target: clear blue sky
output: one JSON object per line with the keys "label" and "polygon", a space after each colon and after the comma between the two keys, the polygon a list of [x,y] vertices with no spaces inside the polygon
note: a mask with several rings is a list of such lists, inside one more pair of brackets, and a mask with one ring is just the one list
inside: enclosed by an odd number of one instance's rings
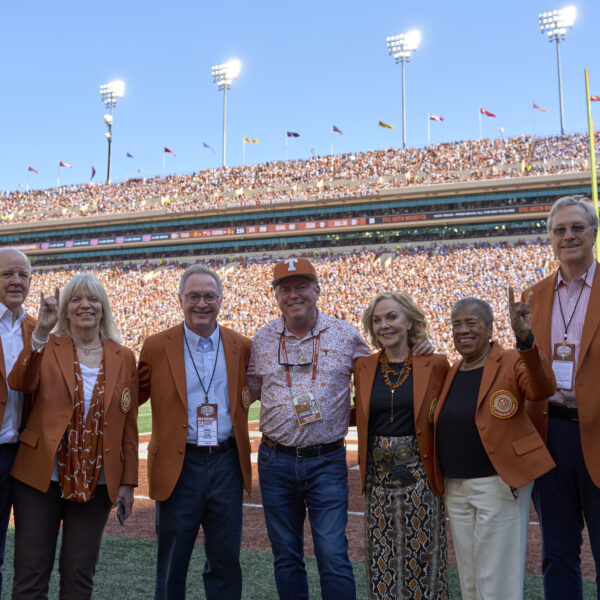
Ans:
{"label": "clear blue sky", "polygon": [[[502,2],[433,0],[426,2],[334,0],[277,1],[107,0],[100,2],[30,0],[2,3],[0,47],[0,190],[13,190],[25,182],[28,163],[40,172],[29,176],[29,187],[55,186],[58,161],[71,162],[73,169],[61,169],[61,184],[89,181],[92,164],[97,169],[96,182],[105,180],[107,148],[99,86],[119,77],[127,83],[126,95],[116,107],[113,152],[113,182],[136,175],[139,168],[144,176],[162,175],[163,147],[168,145],[178,156],[166,156],[167,173],[184,173],[221,165],[222,95],[211,80],[211,66],[235,57],[243,61],[241,74],[228,94],[228,166],[242,163],[242,136],[260,139],[260,144],[246,146],[246,163],[285,159],[285,130],[299,132],[301,137],[289,141],[289,158],[302,158],[330,152],[330,125],[337,125],[344,133],[333,138],[335,153],[401,146],[401,70],[387,53],[385,37],[417,28],[422,32],[422,44],[407,66],[407,145],[421,146],[427,143],[427,113],[444,116],[445,123],[431,123],[432,143],[478,137],[478,107],[497,113],[497,119],[483,118],[483,136],[496,137],[501,126],[505,136],[533,133],[533,100],[549,113],[535,112],[535,131],[540,135],[560,132],[555,49],[538,30],[537,13],[567,5],[551,0],[506,0]],[[582,131],[587,127],[583,69],[590,69],[591,93],[600,95],[600,54],[597,49],[600,14],[599,0],[579,0],[577,21],[561,46],[566,132]],[[600,103],[592,104],[597,128],[600,123]],[[396,127],[385,131],[376,125],[380,119]],[[214,154],[202,148],[203,141],[216,149]]]}

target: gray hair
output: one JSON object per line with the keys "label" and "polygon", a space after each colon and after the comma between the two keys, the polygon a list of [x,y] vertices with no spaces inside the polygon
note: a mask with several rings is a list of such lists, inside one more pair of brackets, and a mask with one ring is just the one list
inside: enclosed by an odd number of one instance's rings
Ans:
{"label": "gray hair", "polygon": [[90,273],[80,273],[72,278],[66,285],[61,293],[59,305],[59,318],[54,330],[55,335],[59,336],[63,336],[70,332],[70,325],[67,312],[69,303],[76,294],[83,290],[86,290],[98,299],[102,306],[102,317],[99,324],[101,339],[109,339],[117,343],[121,343],[121,336],[113,316],[106,291],[104,287],[97,277]]}
{"label": "gray hair", "polygon": [[205,265],[200,263],[192,265],[185,270],[181,278],[179,285],[179,294],[182,295],[186,283],[189,277],[196,274],[205,275],[212,277],[216,284],[220,297],[223,293],[223,288],[221,280],[218,274]]}
{"label": "gray hair", "polygon": [[481,313],[486,326],[494,321],[493,311],[489,303],[474,297],[465,297],[465,298],[458,300],[454,305],[451,311],[451,319],[453,319],[456,311],[467,306],[476,306]]}
{"label": "gray hair", "polygon": [[568,206],[578,206],[583,209],[586,214],[588,224],[597,230],[599,226],[599,222],[598,217],[592,204],[589,199],[584,195],[570,195],[559,198],[553,205],[547,219],[547,230],[550,234],[552,227],[552,221],[557,211]]}

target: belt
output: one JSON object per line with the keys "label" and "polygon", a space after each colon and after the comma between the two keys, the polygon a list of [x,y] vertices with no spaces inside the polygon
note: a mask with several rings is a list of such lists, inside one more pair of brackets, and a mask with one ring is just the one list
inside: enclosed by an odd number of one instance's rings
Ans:
{"label": "belt", "polygon": [[222,453],[234,448],[236,445],[235,437],[231,437],[224,441],[220,443],[216,446],[198,446],[190,443],[186,444],[186,451],[189,451],[201,454],[217,454]]}
{"label": "belt", "polygon": [[380,447],[376,447],[372,449],[372,455],[375,460],[389,462],[398,458],[401,461],[407,461],[415,457],[418,451],[408,446],[402,446],[391,449],[384,449]]}
{"label": "belt", "polygon": [[550,417],[564,420],[573,421],[578,421],[578,412],[577,408],[571,408],[555,404],[549,404],[548,409]]}
{"label": "belt", "polygon": [[344,440],[341,439],[331,443],[311,446],[300,446],[296,447],[283,445],[263,434],[261,442],[270,448],[275,448],[277,452],[279,452],[301,458],[313,457],[332,452],[344,446]]}

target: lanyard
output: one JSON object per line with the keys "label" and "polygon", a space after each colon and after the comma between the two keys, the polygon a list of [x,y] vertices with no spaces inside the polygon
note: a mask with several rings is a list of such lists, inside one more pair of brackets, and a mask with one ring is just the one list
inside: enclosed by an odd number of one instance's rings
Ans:
{"label": "lanyard", "polygon": [[[311,379],[314,381],[316,379],[320,341],[320,332],[315,338],[313,335],[313,355],[312,364],[313,366]],[[285,328],[281,335],[280,342],[286,364],[289,360],[287,353],[285,339]],[[291,378],[289,366],[288,364],[285,365],[287,387],[291,387]],[[312,329],[311,334],[312,336]]]}
{"label": "lanyard", "polygon": [[186,344],[187,349],[192,362],[193,366],[205,395],[205,404],[209,403],[208,402],[209,391],[211,387],[216,370],[218,360],[218,356],[221,342],[220,332],[219,332],[217,349],[215,355],[215,359],[211,377],[207,388],[205,388],[204,384],[200,376],[193,357],[186,334],[184,333],[184,337]]}
{"label": "lanyard", "polygon": [[575,313],[581,297],[584,288],[586,283],[589,266],[585,273],[583,282],[573,310],[570,317],[568,322],[566,322],[561,300],[559,288],[557,284],[556,291],[558,296],[559,306],[560,311],[563,323],[565,328],[564,337],[564,341],[567,342],[567,332]]}

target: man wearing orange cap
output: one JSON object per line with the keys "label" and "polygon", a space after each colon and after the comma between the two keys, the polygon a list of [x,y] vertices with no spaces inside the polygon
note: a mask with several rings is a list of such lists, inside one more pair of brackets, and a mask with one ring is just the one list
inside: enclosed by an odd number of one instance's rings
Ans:
{"label": "man wearing orange cap", "polygon": [[273,551],[275,576],[279,596],[287,600],[308,599],[308,584],[303,558],[303,526],[307,508],[320,576],[322,599],[355,599],[355,586],[345,533],[348,507],[348,478],[344,443],[350,416],[350,379],[355,359],[371,353],[357,328],[344,321],[322,314],[317,308],[320,290],[315,267],[305,258],[290,256],[275,265],[272,285],[282,316],[260,328],[253,339],[248,374],[248,383],[255,399],[261,398],[260,428],[263,434],[258,454],[259,478],[267,528]]}

